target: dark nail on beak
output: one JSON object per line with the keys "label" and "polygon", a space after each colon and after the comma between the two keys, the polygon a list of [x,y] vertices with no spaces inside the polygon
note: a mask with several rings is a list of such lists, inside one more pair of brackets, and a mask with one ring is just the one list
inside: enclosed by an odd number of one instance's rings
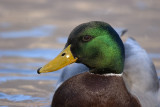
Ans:
{"label": "dark nail on beak", "polygon": [[37,69],[37,73],[40,74],[40,72],[39,72],[42,67],[41,67]]}

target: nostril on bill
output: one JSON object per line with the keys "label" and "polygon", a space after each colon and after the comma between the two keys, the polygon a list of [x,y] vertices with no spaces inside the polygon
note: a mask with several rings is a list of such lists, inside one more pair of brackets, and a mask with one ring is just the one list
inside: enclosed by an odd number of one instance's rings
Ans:
{"label": "nostril on bill", "polygon": [[65,56],[66,53],[62,53],[61,57],[62,56]]}
{"label": "nostril on bill", "polygon": [[40,69],[43,67],[41,67],[37,69],[37,73],[40,74]]}

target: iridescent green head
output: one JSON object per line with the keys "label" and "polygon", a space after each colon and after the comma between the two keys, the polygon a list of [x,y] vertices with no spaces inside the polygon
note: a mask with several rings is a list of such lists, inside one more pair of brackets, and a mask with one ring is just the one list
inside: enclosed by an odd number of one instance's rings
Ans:
{"label": "iridescent green head", "polygon": [[57,57],[52,60],[47,64],[41,68],[40,68],[36,71],[39,73],[45,73],[49,72],[56,71],[70,64],[75,62],[80,63],[82,63],[86,65],[90,68],[90,72],[97,73],[97,74],[114,73],[121,73],[123,72],[124,62],[124,57],[125,59],[124,52],[124,46],[119,36],[113,28],[108,24],[104,22],[94,21],[86,23],[85,23],[78,26],[72,31],[69,37],[65,47],[64,49]]}
{"label": "iridescent green head", "polygon": [[71,45],[71,51],[73,55],[73,56],[78,58],[77,63],[82,63],[89,67],[90,68],[90,72],[101,74],[108,73],[122,73],[123,71],[125,55],[124,50],[124,46],[122,41],[116,31],[108,24],[104,22],[96,21],[91,21],[93,22],[84,23],[76,27],[71,33],[69,37],[65,47],[69,47],[67,46]]}

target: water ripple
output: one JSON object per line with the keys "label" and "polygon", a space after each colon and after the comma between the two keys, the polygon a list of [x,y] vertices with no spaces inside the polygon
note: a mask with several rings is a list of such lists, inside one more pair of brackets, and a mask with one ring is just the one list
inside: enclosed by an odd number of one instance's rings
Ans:
{"label": "water ripple", "polygon": [[27,49],[29,50],[25,49],[27,50],[0,50],[0,57],[6,56],[13,57],[18,57],[33,58],[43,58],[48,60],[53,59],[53,57],[58,55],[60,53],[60,49],[29,49],[31,50]]}
{"label": "water ripple", "polygon": [[55,26],[49,25],[44,25],[42,26],[36,27],[32,29],[19,31],[14,31],[0,32],[0,37],[3,38],[14,38],[29,37],[35,37],[48,36],[52,35],[53,32],[55,28]]}
{"label": "water ripple", "polygon": [[45,98],[38,97],[34,97],[32,96],[19,94],[15,95],[11,95],[4,93],[0,92],[0,99],[6,99],[10,101],[18,102],[28,100],[33,100],[31,101],[36,100],[42,100]]}

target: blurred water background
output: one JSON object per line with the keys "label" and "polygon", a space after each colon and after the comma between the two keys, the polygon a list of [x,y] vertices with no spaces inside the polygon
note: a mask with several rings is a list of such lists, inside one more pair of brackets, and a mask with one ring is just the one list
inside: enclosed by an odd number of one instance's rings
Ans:
{"label": "blurred water background", "polygon": [[76,26],[82,23],[95,20],[109,22],[113,27],[124,28],[129,29],[126,35],[135,38],[139,42],[142,47],[146,49],[150,56],[153,60],[157,70],[158,76],[160,76],[160,13],[160,0],[76,0],[9,0],[0,0],[0,107],[25,107],[23,106],[31,107],[44,107],[49,106],[51,101],[54,90],[54,86],[61,72],[56,72],[45,74],[38,75],[36,72],[36,69],[55,57],[62,49],[71,30]]}

